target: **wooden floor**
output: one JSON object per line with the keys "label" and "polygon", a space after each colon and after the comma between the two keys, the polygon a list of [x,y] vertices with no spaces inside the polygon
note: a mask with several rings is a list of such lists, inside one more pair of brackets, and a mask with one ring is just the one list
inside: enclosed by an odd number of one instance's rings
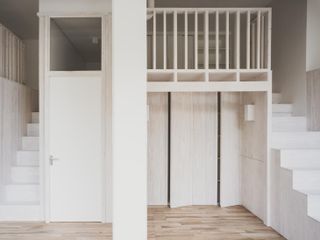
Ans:
{"label": "wooden floor", "polygon": [[[284,239],[271,229],[263,225],[262,222],[242,207],[235,207],[222,209],[215,207],[188,207],[179,209],[159,208],[150,208],[148,214],[148,240],[218,240],[263,239]],[[0,240],[7,240],[103,240],[112,240],[111,224],[79,223],[57,223],[53,224],[31,223],[0,223]]]}

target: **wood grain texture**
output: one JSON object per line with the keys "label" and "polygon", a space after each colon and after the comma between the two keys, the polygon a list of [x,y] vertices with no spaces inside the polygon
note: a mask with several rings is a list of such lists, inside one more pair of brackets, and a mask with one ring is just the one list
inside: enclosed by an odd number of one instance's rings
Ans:
{"label": "wood grain texture", "polygon": [[171,207],[185,206],[190,205],[213,205],[217,203],[217,165],[217,141],[217,112],[216,93],[172,93],[171,110],[171,142],[170,195],[170,203]]}
{"label": "wood grain texture", "polygon": [[311,71],[307,73],[307,122],[308,130],[313,131],[320,131],[320,69],[312,71]]}
{"label": "wood grain texture", "polygon": [[148,96],[149,115],[148,126],[148,205],[168,205],[168,93],[149,93]]}
{"label": "wood grain texture", "polygon": [[[266,200],[267,182],[266,180],[267,168],[267,114],[268,110],[267,105],[267,94],[262,92],[254,92],[252,93],[241,93],[241,108],[240,115],[241,123],[241,156],[242,160],[241,165],[241,188],[242,204],[248,209],[261,219],[265,221],[266,219]],[[249,121],[251,122],[244,121],[244,105],[251,104],[255,105],[255,121]]]}
{"label": "wood grain texture", "polygon": [[221,156],[220,160],[221,164],[220,171],[221,171],[220,184],[220,205],[224,207],[231,206],[239,205],[241,202],[241,196],[240,192],[241,182],[240,174],[241,168],[240,145],[240,135],[241,131],[240,124],[240,93],[221,93]]}
{"label": "wood grain texture", "polygon": [[[249,239],[254,240],[282,240],[283,238],[270,228],[266,227],[260,220],[245,209],[239,206],[227,208],[220,208],[212,206],[203,206],[199,207],[190,207],[175,209],[166,208],[164,207],[150,208],[148,212],[148,240],[155,240],[245,240]],[[84,223],[64,223],[54,224],[32,223],[0,223],[0,240],[67,240],[112,240],[112,224]]]}
{"label": "wood grain texture", "polygon": [[[15,82],[6,79],[0,78],[0,170],[0,187],[9,182],[10,166],[15,163],[17,151],[21,149],[21,137],[26,135],[27,125],[31,120],[31,113],[36,107],[33,102],[35,95],[35,91]],[[0,201],[2,195],[0,193]]]}

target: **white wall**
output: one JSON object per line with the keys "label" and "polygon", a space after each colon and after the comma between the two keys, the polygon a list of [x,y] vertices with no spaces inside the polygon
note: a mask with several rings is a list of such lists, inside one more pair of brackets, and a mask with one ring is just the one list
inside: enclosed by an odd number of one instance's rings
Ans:
{"label": "white wall", "polygon": [[113,152],[113,240],[119,240],[130,239],[147,240],[147,111],[147,99],[146,68],[147,64],[146,57],[146,0],[114,0],[112,7],[112,40],[113,46],[112,69],[113,78],[112,95]]}
{"label": "white wall", "polygon": [[39,43],[38,39],[29,39],[24,41],[26,52],[26,85],[31,88],[37,90],[39,87]]}
{"label": "white wall", "polygon": [[272,54],[273,82],[273,92],[281,92],[284,101],[290,103],[294,103],[294,114],[299,115],[305,114],[306,98],[306,18],[306,0],[274,0],[271,5],[273,9],[273,21]]}
{"label": "white wall", "polygon": [[320,29],[319,25],[320,21],[320,1],[318,0],[308,0],[307,15],[307,71],[315,70],[320,68]]}
{"label": "white wall", "polygon": [[62,0],[40,0],[39,3],[39,9],[41,13],[45,12],[72,13],[86,12],[87,13],[100,12],[98,13],[105,12],[110,12],[111,10],[111,5],[112,1],[110,0],[66,0],[68,1]]}
{"label": "white wall", "polygon": [[63,33],[54,21],[51,21],[50,51],[51,52],[50,56],[50,60],[51,70],[67,71],[74,70],[81,70],[85,69],[85,62],[83,58],[68,39]]}

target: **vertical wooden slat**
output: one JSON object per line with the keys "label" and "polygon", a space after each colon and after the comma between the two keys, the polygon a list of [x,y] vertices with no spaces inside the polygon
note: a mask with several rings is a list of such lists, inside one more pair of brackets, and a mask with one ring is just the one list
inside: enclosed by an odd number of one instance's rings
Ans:
{"label": "vertical wooden slat", "polygon": [[174,11],[174,69],[177,70],[178,64],[178,52],[177,39],[178,35],[177,22],[177,11]]}
{"label": "vertical wooden slat", "polygon": [[204,16],[204,41],[205,45],[204,52],[205,69],[208,70],[209,68],[209,12],[207,11],[205,11]]}
{"label": "vertical wooden slat", "polygon": [[268,12],[268,51],[267,49],[268,53],[268,57],[267,62],[268,62],[267,67],[270,71],[271,67],[271,53],[272,37],[272,12],[271,8]]}
{"label": "vertical wooden slat", "polygon": [[156,45],[157,44],[156,37],[157,39],[156,33],[157,35],[156,28],[156,11],[153,11],[153,69],[156,69],[156,48],[157,50]]}
{"label": "vertical wooden slat", "polygon": [[199,12],[195,11],[195,34],[194,38],[195,40],[195,44],[194,48],[195,52],[194,55],[195,69],[198,69],[198,13]]}
{"label": "vertical wooden slat", "polygon": [[[239,9],[236,13],[236,67],[239,71],[240,67],[240,13]],[[238,79],[239,81],[239,78]]]}
{"label": "vertical wooden slat", "polygon": [[163,62],[164,60],[163,66],[164,64],[164,69],[167,69],[167,14],[165,10],[163,13],[163,47],[164,45],[163,50]]}
{"label": "vertical wooden slat", "polygon": [[259,9],[258,13],[257,22],[257,69],[260,69],[261,65],[260,67],[261,58],[260,60],[261,50],[261,12]]}
{"label": "vertical wooden slat", "polygon": [[265,49],[266,51],[265,42],[265,16],[263,13],[261,16],[261,57],[260,55],[261,61],[261,68],[265,68]]}
{"label": "vertical wooden slat", "polygon": [[229,44],[230,46],[230,41],[229,37],[230,39],[229,33],[230,35],[230,15],[229,17],[230,12],[228,11],[226,11],[226,67],[227,71],[230,67],[229,68],[229,64],[230,58],[229,60],[230,51]]}
{"label": "vertical wooden slat", "polygon": [[250,57],[250,53],[251,55],[250,50],[251,46],[249,45],[251,45],[250,41],[251,35],[251,13],[249,10],[247,13],[247,55],[246,53],[247,57],[247,69],[250,69],[250,61],[251,63]]}
{"label": "vertical wooden slat", "polygon": [[219,11],[216,11],[216,33],[215,37],[216,45],[216,69],[219,69],[220,68],[219,57],[219,36],[220,32],[219,25]]}
{"label": "vertical wooden slat", "polygon": [[185,23],[185,69],[188,69],[188,13],[189,12],[185,11],[185,21],[184,19]]}
{"label": "vertical wooden slat", "polygon": [[252,68],[256,68],[257,64],[256,65],[257,61],[256,58],[257,54],[256,52],[257,48],[256,47],[256,35],[257,37],[256,31],[257,27],[256,29],[256,22],[255,22],[253,23],[252,24],[252,28],[251,26],[252,30],[251,43],[252,48],[251,46],[251,54]]}

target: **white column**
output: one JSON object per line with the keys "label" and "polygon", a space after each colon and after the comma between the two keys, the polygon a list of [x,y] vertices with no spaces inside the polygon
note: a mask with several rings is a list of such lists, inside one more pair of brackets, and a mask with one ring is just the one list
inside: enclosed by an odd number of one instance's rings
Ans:
{"label": "white column", "polygon": [[146,4],[145,0],[117,0],[112,3],[113,51],[112,69],[113,79],[112,93],[113,123],[113,223],[113,240],[120,240],[137,239],[142,240],[147,240],[147,129],[146,96],[146,68],[147,64],[146,57]]}

